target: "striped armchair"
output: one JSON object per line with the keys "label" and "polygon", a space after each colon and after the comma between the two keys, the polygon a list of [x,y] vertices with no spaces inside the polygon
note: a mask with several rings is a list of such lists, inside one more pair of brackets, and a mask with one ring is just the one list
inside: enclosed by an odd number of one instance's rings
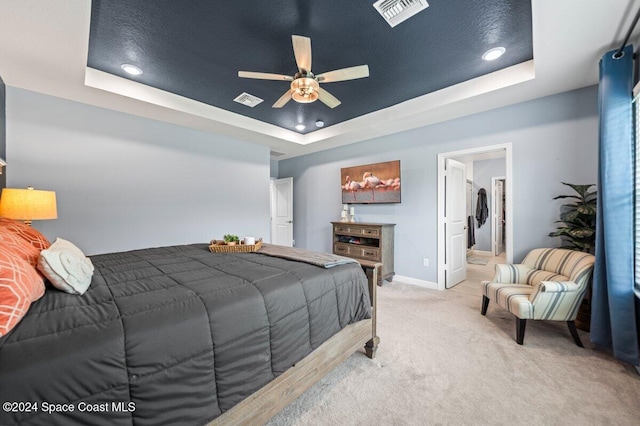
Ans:
{"label": "striped armchair", "polygon": [[540,320],[566,321],[577,346],[583,347],[574,324],[581,302],[586,292],[596,257],[587,253],[561,249],[546,249],[533,249],[525,258],[521,264],[496,264],[496,273],[493,281],[482,281],[483,298],[481,314],[486,315],[489,301],[493,300],[500,306],[516,316],[516,341],[522,346],[527,319]]}

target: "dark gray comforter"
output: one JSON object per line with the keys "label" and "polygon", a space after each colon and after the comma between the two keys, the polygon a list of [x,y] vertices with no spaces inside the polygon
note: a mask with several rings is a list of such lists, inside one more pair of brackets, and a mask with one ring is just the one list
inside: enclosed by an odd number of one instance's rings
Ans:
{"label": "dark gray comforter", "polygon": [[325,269],[299,262],[255,254],[213,254],[202,244],[149,249],[91,257],[96,269],[90,290],[84,296],[73,296],[50,288],[41,300],[37,301],[14,331],[0,340],[0,402],[27,403],[4,406],[0,414],[0,424],[49,425],[53,424],[132,425],[184,424],[201,425],[221,414],[289,368],[346,325],[370,317],[369,297],[365,275],[356,263]]}

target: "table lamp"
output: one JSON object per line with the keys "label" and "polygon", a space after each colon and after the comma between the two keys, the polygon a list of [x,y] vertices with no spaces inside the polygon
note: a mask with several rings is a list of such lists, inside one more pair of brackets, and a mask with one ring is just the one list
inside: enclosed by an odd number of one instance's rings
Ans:
{"label": "table lamp", "polygon": [[30,226],[32,220],[36,220],[57,219],[56,195],[54,191],[35,190],[30,185],[27,189],[7,188],[3,188],[0,200],[0,217],[18,220],[24,220],[25,224]]}

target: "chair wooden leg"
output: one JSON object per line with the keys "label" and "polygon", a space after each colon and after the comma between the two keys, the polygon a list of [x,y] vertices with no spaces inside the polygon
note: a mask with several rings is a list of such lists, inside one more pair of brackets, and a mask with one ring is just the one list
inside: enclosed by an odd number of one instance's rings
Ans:
{"label": "chair wooden leg", "polygon": [[567,321],[567,324],[570,332],[577,346],[582,347],[584,347],[578,334],[576,329],[575,322],[576,321]]}
{"label": "chair wooden leg", "polygon": [[521,319],[516,317],[516,332],[517,336],[516,340],[519,345],[523,345],[523,341],[526,327],[526,319]]}
{"label": "chair wooden leg", "polygon": [[482,305],[481,312],[482,315],[486,315],[486,314],[490,299],[486,296],[483,295]]}

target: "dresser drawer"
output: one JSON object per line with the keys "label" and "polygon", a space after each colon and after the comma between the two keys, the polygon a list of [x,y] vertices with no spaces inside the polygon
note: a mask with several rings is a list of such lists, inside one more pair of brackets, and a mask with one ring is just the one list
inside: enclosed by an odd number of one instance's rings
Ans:
{"label": "dresser drawer", "polygon": [[360,246],[344,243],[336,243],[334,247],[334,253],[337,254],[349,257],[362,257],[362,249]]}
{"label": "dresser drawer", "polygon": [[336,225],[334,231],[334,233],[341,234],[350,234],[351,232],[351,228],[347,225]]}
{"label": "dresser drawer", "polygon": [[336,243],[334,246],[334,253],[337,254],[344,256],[349,256],[349,246],[345,244]]}
{"label": "dresser drawer", "polygon": [[375,248],[367,247],[361,247],[360,250],[361,253],[360,256],[365,259],[376,261],[380,261],[380,250]]}
{"label": "dresser drawer", "polygon": [[378,228],[372,228],[362,227],[364,228],[360,228],[360,233],[364,236],[375,237],[379,237],[380,235],[380,229]]}
{"label": "dresser drawer", "polygon": [[369,247],[365,247],[357,245],[342,243],[336,243],[334,246],[334,253],[344,256],[361,258],[376,261],[380,261],[380,250],[376,248]]}
{"label": "dresser drawer", "polygon": [[378,238],[380,237],[380,229],[378,228],[369,227],[357,225],[336,225],[334,229],[334,234],[345,235],[360,236]]}

